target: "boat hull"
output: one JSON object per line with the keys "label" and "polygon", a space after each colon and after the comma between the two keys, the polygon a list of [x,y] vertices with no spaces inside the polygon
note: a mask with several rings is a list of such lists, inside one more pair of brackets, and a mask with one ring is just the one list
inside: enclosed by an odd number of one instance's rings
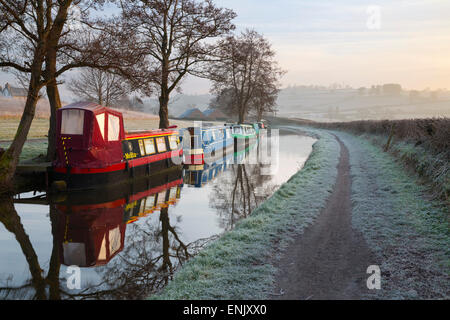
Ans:
{"label": "boat hull", "polygon": [[107,186],[117,185],[129,181],[127,180],[150,176],[158,171],[180,165],[174,163],[170,157],[158,161],[145,163],[143,164],[134,166],[127,162],[105,168],[88,169],[66,168],[52,168],[49,175],[53,185],[54,182],[62,183],[67,191],[71,191],[97,189]]}

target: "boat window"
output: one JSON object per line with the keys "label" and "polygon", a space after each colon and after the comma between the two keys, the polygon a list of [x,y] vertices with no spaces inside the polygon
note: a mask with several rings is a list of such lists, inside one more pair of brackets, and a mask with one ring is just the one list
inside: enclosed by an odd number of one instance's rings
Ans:
{"label": "boat window", "polygon": [[170,149],[172,150],[176,150],[178,148],[177,137],[178,136],[172,135],[174,136],[169,136],[169,141]]}
{"label": "boat window", "polygon": [[171,200],[172,201],[177,199],[177,187],[174,187],[170,189],[169,196],[169,200]]}
{"label": "boat window", "polygon": [[145,208],[146,198],[144,198],[140,200],[136,206],[139,207],[139,215],[140,217],[142,213],[145,213]]}
{"label": "boat window", "polygon": [[105,139],[104,130],[105,132],[105,113],[100,114],[96,115],[96,119],[101,133],[103,139]]}
{"label": "boat window", "polygon": [[129,152],[133,152],[133,145],[131,141],[128,141],[127,145],[128,143],[128,150]]}
{"label": "boat window", "polygon": [[85,244],[83,243],[67,242],[69,243],[63,243],[63,250],[64,262],[69,265],[86,266],[86,263]]}
{"label": "boat window", "polygon": [[144,144],[142,140],[137,141],[139,142],[139,145],[141,156],[145,156],[146,155],[144,147]]}
{"label": "boat window", "polygon": [[166,195],[167,193],[165,189],[164,191],[160,192],[157,197],[157,201],[156,205],[159,207],[166,202]]}
{"label": "boat window", "polygon": [[156,152],[155,148],[154,139],[145,139],[144,141],[145,153],[148,155],[154,154]]}
{"label": "boat window", "polygon": [[146,198],[146,200],[144,210],[145,213],[148,213],[153,211],[155,203],[155,195],[153,195]]}
{"label": "boat window", "polygon": [[97,259],[103,261],[104,259],[105,261],[107,257],[105,256],[107,255],[106,250],[106,235],[104,235],[103,238],[99,254],[97,258]]}
{"label": "boat window", "polygon": [[62,111],[61,134],[72,135],[82,135],[84,127],[84,110],[71,109]]}
{"label": "boat window", "polygon": [[202,138],[203,142],[209,143],[210,139],[210,132],[208,131],[204,131],[202,134]]}
{"label": "boat window", "polygon": [[117,116],[116,116],[109,114],[108,117],[108,141],[117,141],[119,140],[120,128],[120,118]]}
{"label": "boat window", "polygon": [[111,256],[117,252],[120,249],[121,245],[121,237],[120,228],[118,225],[116,228],[110,231],[109,232],[109,238],[110,252],[110,256]]}
{"label": "boat window", "polygon": [[165,142],[165,138],[163,137],[159,138],[157,138],[156,141],[157,148],[158,152],[166,152],[167,150],[166,144]]}

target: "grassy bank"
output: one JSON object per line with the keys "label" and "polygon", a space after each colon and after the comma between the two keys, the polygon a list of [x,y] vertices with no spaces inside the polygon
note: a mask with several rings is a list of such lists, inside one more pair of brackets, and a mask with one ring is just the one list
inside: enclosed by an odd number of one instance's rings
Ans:
{"label": "grassy bank", "polygon": [[[352,223],[355,228],[361,231],[368,245],[377,258],[373,263],[380,266],[382,274],[382,290],[374,292],[375,297],[386,299],[448,299],[450,290],[449,276],[450,272],[450,232],[448,216],[449,209],[445,202],[437,199],[429,199],[427,186],[422,184],[417,175],[405,169],[403,164],[392,155],[383,151],[378,141],[368,135],[357,136],[342,132],[335,132],[349,148],[352,180]],[[410,148],[407,142],[399,142],[396,148],[405,152]],[[410,152],[420,152],[416,150]]]}
{"label": "grassy bank", "polygon": [[441,118],[439,119],[422,119],[390,121],[361,121],[334,123],[317,123],[313,125],[316,127],[344,131],[369,139],[374,143],[384,148],[387,146],[388,141],[390,141],[388,151],[414,171],[420,176],[432,187],[434,195],[439,198],[448,201],[450,193],[450,167],[449,163],[450,155],[450,118]]}
{"label": "grassy bank", "polygon": [[312,223],[319,212],[325,206],[327,198],[333,187],[337,173],[337,168],[339,153],[339,146],[334,137],[327,133],[315,131],[320,137],[303,169],[296,174],[266,201],[253,212],[249,218],[239,222],[234,230],[225,234],[198,254],[195,258],[191,259],[160,294],[152,297],[152,299],[262,299],[269,298],[271,293],[275,269],[271,263],[280,254],[295,234],[301,233],[306,227]]}

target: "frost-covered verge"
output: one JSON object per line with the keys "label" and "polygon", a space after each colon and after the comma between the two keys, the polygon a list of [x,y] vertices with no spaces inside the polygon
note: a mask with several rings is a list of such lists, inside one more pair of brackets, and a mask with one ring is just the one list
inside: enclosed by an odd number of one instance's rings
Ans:
{"label": "frost-covered verge", "polygon": [[188,261],[186,265],[177,273],[169,284],[159,295],[150,298],[155,299],[264,299],[269,297],[272,289],[276,269],[270,262],[279,257],[282,251],[292,239],[294,235],[302,232],[306,227],[312,223],[322,208],[326,205],[326,201],[333,188],[336,178],[340,151],[339,144],[333,136],[320,130],[310,130],[320,138],[313,146],[313,150],[303,169],[297,173],[266,201],[253,211],[250,217],[239,222],[235,229],[225,234],[202,251],[194,258]]}
{"label": "frost-covered verge", "polygon": [[329,123],[316,123],[312,124],[316,128],[344,131],[353,134],[363,136],[384,147],[389,146],[389,151],[404,162],[407,166],[413,170],[423,178],[433,189],[433,195],[450,202],[450,167],[449,163],[450,155],[450,118],[442,118],[419,119],[399,120],[360,121]]}
{"label": "frost-covered verge", "polygon": [[[418,145],[409,141],[395,140],[392,142],[388,151],[404,162],[408,167],[413,169],[419,176],[425,178],[431,186],[433,190],[433,194],[438,198],[449,201],[450,191],[450,166],[449,162],[450,150],[443,150],[440,152],[430,152],[430,150],[420,145]],[[387,137],[378,135],[366,135],[361,136],[371,140],[378,145],[382,146],[386,143]]]}
{"label": "frost-covered verge", "polygon": [[427,199],[427,187],[420,184],[418,176],[407,171],[391,154],[383,152],[381,146],[371,143],[368,139],[341,132],[335,132],[349,148],[352,180],[353,225],[361,232],[378,260],[374,263],[380,266],[382,274],[382,289],[376,293],[376,297],[388,299],[433,298],[448,299],[450,291],[450,236],[448,216],[448,206],[442,201]]}

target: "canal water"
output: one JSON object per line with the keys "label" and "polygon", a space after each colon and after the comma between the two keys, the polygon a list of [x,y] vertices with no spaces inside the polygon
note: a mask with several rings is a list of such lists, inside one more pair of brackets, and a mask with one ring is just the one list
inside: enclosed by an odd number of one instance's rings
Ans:
{"label": "canal water", "polygon": [[[199,167],[184,168],[175,167],[118,188],[106,188],[99,191],[48,196],[44,193],[30,192],[0,201],[0,299],[139,299],[147,297],[161,290],[178,270],[209,243],[234,227],[237,222],[247,216],[295,173],[300,170],[312,150],[313,138],[281,131],[279,137],[268,138],[274,145],[278,145],[278,162],[272,161],[271,165],[259,160],[258,155],[259,146],[251,147],[245,152],[203,168]],[[277,155],[272,149],[273,157]]]}

